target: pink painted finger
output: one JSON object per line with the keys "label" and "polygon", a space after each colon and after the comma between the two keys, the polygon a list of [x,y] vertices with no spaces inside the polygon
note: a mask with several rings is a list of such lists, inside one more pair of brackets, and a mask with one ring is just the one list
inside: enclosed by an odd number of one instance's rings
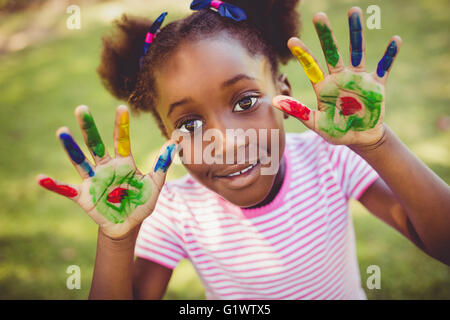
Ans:
{"label": "pink painted finger", "polygon": [[290,96],[285,96],[281,95],[273,98],[273,106],[280,110],[289,114],[303,122],[310,129],[314,130],[315,124],[315,120],[317,111],[309,109],[309,108]]}
{"label": "pink painted finger", "polygon": [[77,186],[67,184],[59,182],[47,176],[39,174],[36,178],[37,181],[39,185],[48,190],[49,190],[66,197],[75,201],[79,196],[79,190]]}

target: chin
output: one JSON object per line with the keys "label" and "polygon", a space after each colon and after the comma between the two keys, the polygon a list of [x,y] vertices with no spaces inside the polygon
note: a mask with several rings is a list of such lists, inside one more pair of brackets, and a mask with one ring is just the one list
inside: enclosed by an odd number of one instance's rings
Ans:
{"label": "chin", "polygon": [[256,205],[264,201],[269,194],[275,180],[275,175],[271,176],[260,176],[258,180],[254,183],[246,188],[235,190],[225,189],[215,191],[221,196],[231,203],[237,206],[244,208],[251,207]]}

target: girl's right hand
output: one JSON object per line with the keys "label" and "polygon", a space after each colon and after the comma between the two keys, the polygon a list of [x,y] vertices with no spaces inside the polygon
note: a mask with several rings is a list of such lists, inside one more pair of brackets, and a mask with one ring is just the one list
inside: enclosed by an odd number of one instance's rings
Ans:
{"label": "girl's right hand", "polygon": [[67,197],[75,202],[97,223],[104,234],[112,239],[120,239],[125,237],[148,216],[152,213],[165,180],[167,170],[178,148],[178,143],[172,139],[166,142],[161,149],[153,167],[153,171],[144,175],[136,167],[131,153],[129,135],[129,112],[126,106],[117,107],[114,134],[115,158],[110,157],[102,141],[91,114],[86,106],[79,106],[74,112],[80,124],[85,141],[95,161],[95,166],[88,160],[74,140],[68,129],[64,127],[57,130],[57,135],[70,159],[84,181],[79,185],[74,185],[58,182],[44,175],[38,175],[37,180],[42,187]]}

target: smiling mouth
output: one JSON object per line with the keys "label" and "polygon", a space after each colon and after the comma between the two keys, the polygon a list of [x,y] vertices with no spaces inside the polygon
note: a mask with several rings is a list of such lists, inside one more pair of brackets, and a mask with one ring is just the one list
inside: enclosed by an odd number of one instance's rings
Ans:
{"label": "smiling mouth", "polygon": [[241,176],[247,173],[260,164],[259,159],[256,163],[248,165],[248,166],[238,171],[225,175],[218,175],[215,177],[220,178],[229,178]]}

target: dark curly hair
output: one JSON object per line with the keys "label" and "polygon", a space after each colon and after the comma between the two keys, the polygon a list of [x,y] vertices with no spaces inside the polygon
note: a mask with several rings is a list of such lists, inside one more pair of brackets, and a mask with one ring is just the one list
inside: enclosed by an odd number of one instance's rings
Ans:
{"label": "dark curly hair", "polygon": [[112,33],[103,37],[103,47],[100,64],[97,70],[104,85],[115,97],[128,103],[133,111],[150,111],[155,118],[163,134],[168,137],[155,106],[158,95],[154,75],[154,66],[160,65],[162,61],[166,61],[185,40],[193,41],[210,38],[216,36],[220,33],[226,32],[233,38],[241,42],[252,56],[261,55],[266,57],[270,63],[274,79],[278,74],[279,63],[285,64],[292,56],[286,44],[289,38],[298,34],[300,27],[300,16],[296,8],[300,0],[256,0],[236,1],[230,0],[226,1],[236,5],[245,10],[248,18],[244,21],[238,22],[222,17],[217,13],[210,10],[203,10],[195,12],[184,19],[173,21],[161,29],[143,60],[142,68],[139,68],[139,59],[143,50],[144,39],[152,21],[144,18],[124,15],[118,20],[114,21],[115,27]]}

